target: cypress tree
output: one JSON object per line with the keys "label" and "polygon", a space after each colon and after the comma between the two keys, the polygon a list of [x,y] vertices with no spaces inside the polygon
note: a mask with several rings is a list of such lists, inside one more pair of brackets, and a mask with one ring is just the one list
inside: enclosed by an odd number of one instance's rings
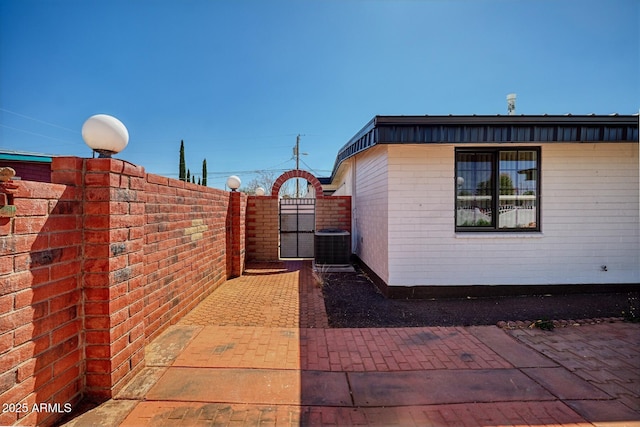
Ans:
{"label": "cypress tree", "polygon": [[187,169],[186,178],[186,182],[191,182],[191,176],[190,171],[191,170]]}
{"label": "cypress tree", "polygon": [[207,186],[207,168],[206,157],[203,161],[202,168],[202,184],[203,186]]}
{"label": "cypress tree", "polygon": [[181,140],[180,150],[179,171],[179,178],[182,182],[186,180],[186,165],[185,161],[184,144],[183,140]]}

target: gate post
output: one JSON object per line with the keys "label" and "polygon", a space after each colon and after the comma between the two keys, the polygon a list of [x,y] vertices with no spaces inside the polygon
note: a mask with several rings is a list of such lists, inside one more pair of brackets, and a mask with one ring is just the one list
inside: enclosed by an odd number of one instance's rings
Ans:
{"label": "gate post", "polygon": [[246,221],[246,258],[251,261],[262,261],[271,262],[278,261],[279,257],[278,244],[279,229],[278,218],[278,198],[269,196],[248,196],[247,200]]}
{"label": "gate post", "polygon": [[244,242],[245,228],[245,220],[242,207],[243,194],[237,191],[232,191],[230,194],[229,211],[231,227],[230,228],[230,239],[227,250],[230,254],[228,258],[230,265],[228,269],[230,278],[241,276],[243,271],[245,256],[245,246]]}
{"label": "gate post", "polygon": [[84,192],[84,247],[83,282],[86,376],[86,391],[89,396],[104,398],[111,398],[138,372],[144,367],[144,278],[143,257],[145,214],[145,173],[143,168],[117,159],[85,159]]}

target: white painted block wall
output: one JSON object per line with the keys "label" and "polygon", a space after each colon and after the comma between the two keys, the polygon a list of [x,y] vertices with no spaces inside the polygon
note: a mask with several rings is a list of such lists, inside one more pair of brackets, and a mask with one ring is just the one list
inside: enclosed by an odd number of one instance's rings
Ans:
{"label": "white painted block wall", "polygon": [[[357,228],[364,239],[358,250],[361,258],[391,286],[446,285],[514,285],[632,283],[640,283],[640,260],[638,144],[553,144],[542,145],[542,165],[541,184],[542,196],[542,233],[456,233],[454,229],[454,145],[391,145],[368,150],[356,159],[354,204],[357,214]],[[384,244],[384,236],[388,232],[388,248]],[[601,270],[602,264],[607,266],[607,272]],[[388,263],[384,259],[388,249]]]}
{"label": "white painted block wall", "polygon": [[388,214],[389,201],[387,163],[387,146],[376,146],[351,160],[349,173],[352,177],[347,179],[351,184],[347,193],[352,196],[352,250],[381,278],[389,284],[389,260],[388,231],[389,227]]}

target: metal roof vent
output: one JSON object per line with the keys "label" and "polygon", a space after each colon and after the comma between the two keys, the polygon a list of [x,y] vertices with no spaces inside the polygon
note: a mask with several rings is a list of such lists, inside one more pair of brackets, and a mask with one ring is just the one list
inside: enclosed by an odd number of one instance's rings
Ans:
{"label": "metal roof vent", "polygon": [[507,105],[508,115],[514,115],[516,114],[515,109],[516,111],[515,101],[516,103],[516,96],[515,92],[507,95],[506,99],[507,101]]}

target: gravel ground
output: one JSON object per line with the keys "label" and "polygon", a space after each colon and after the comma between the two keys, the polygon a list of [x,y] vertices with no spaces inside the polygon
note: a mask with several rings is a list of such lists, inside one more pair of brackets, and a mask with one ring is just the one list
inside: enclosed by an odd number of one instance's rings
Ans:
{"label": "gravel ground", "polygon": [[368,278],[360,270],[355,273],[330,273],[326,275],[323,291],[330,327],[340,328],[442,326],[497,325],[503,327],[526,327],[537,321],[554,321],[556,327],[580,323],[589,323],[620,320],[629,313],[631,301],[634,300],[637,307],[637,294],[617,293],[561,295],[546,296],[498,297],[458,299],[418,300],[386,299]]}

